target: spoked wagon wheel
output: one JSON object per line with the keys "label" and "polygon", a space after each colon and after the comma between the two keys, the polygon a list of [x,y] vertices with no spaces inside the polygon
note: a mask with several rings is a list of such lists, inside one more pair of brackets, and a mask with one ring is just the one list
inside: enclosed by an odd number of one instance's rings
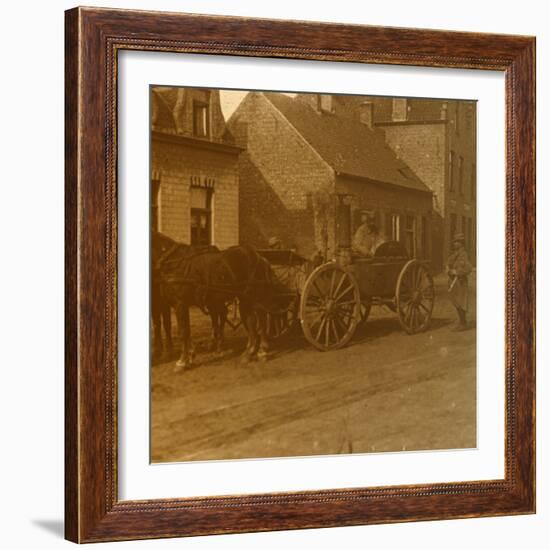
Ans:
{"label": "spoked wagon wheel", "polygon": [[279,311],[268,311],[259,313],[265,316],[266,337],[270,340],[275,340],[281,337],[290,331],[296,322],[298,317],[298,297],[296,296],[288,303],[286,307]]}
{"label": "spoked wagon wheel", "polygon": [[316,268],[308,278],[302,292],[300,308],[300,318],[304,334],[307,340],[319,350],[325,351],[342,347],[352,338],[360,318],[361,299],[358,285],[352,273],[332,263],[328,263]]}
{"label": "spoked wagon wheel", "polygon": [[401,324],[407,333],[414,334],[426,329],[431,319],[435,296],[434,289],[433,280],[429,272],[425,266],[416,260],[410,260],[403,268],[397,280],[396,293],[395,299],[398,316]]}

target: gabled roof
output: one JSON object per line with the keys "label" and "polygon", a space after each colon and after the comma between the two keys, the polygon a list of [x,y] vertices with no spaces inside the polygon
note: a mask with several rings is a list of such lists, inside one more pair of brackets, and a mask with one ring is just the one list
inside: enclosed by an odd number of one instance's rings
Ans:
{"label": "gabled roof", "polygon": [[[318,111],[309,103],[300,99],[300,96],[292,97],[281,93],[269,92],[261,92],[269,101],[288,121],[329,166],[337,173],[395,185],[428,193],[433,193],[416,175],[405,162],[399,159],[391,148],[386,144],[384,135],[381,130],[371,129],[356,117],[340,115]],[[345,101],[345,97],[333,96],[335,101]]]}
{"label": "gabled roof", "polygon": [[153,88],[151,97],[153,117],[153,124],[162,130],[175,133],[176,131],[176,125],[173,111],[176,100],[175,95],[177,92],[171,88]]}
{"label": "gabled roof", "polygon": [[[174,134],[178,134],[178,112],[178,101],[186,101],[186,94],[192,92],[193,88],[183,88],[163,86],[154,86],[151,91],[152,112],[153,118],[152,122],[154,130],[165,133]],[[209,141],[223,143],[229,145],[235,145],[235,141],[233,135],[229,132],[219,105],[219,98],[216,103],[210,105],[215,111],[212,116],[213,124],[211,135],[207,138],[198,138],[204,141]],[[191,116],[185,109],[179,115],[181,123],[181,117]],[[183,94],[183,97],[178,98],[179,93]]]}

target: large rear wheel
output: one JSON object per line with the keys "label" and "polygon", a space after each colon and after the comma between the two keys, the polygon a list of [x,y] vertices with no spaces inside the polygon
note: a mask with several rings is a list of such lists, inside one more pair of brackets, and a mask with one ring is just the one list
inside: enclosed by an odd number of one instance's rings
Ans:
{"label": "large rear wheel", "polygon": [[399,276],[396,287],[396,294],[395,298],[397,313],[402,326],[408,334],[414,334],[425,330],[428,326],[431,319],[435,297],[433,280],[427,268],[421,263],[413,259],[406,263]]}
{"label": "large rear wheel", "polygon": [[300,306],[300,318],[304,334],[307,340],[318,349],[324,351],[340,348],[349,342],[353,335],[357,325],[361,318],[361,299],[358,285],[352,273],[334,263],[329,263],[316,268],[308,278],[303,288]]}

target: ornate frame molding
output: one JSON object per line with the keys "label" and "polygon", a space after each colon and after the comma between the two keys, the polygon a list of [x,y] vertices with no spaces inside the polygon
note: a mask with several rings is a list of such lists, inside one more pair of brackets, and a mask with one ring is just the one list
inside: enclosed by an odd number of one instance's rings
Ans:
{"label": "ornate frame molding", "polygon": [[[76,8],[66,12],[66,398],[66,538],[78,542],[137,539],[235,532],[257,531],[534,513],[535,503],[535,39],[530,37],[256,19],[88,8]],[[117,481],[117,185],[116,174],[117,142],[117,54],[121,49],[359,62],[504,71],[506,82],[506,230],[506,474],[503,480],[482,480],[474,482],[267,494],[140,501],[118,501]]]}

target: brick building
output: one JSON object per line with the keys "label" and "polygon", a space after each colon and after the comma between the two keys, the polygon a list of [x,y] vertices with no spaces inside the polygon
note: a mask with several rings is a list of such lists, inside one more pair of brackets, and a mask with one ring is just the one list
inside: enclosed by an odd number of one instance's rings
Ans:
{"label": "brick building", "polygon": [[238,144],[245,149],[239,158],[240,190],[240,240],[258,247],[265,247],[270,236],[278,236],[286,247],[295,246],[300,253],[308,256],[318,250],[332,255],[339,244],[345,244],[360,222],[360,214],[365,211],[374,212],[385,237],[402,240],[413,256],[431,259],[432,223],[432,192],[410,168],[385,142],[384,132],[374,126],[372,104],[366,104],[357,113],[347,105],[347,96],[311,94],[300,94],[293,97],[280,93],[250,92],[229,120],[228,125]]}
{"label": "brick building", "polygon": [[474,101],[439,100],[410,98],[370,97],[360,99],[351,97],[349,101],[350,109],[357,111],[361,109],[361,104],[366,98],[373,106],[373,118],[375,126],[385,132],[386,140],[400,159],[404,160],[433,192],[434,205],[433,232],[433,265],[442,267],[450,249],[452,236],[457,232],[464,232],[467,248],[471,261],[475,263],[476,249],[476,107]]}
{"label": "brick building", "polygon": [[196,244],[213,244],[221,248],[237,244],[239,239],[238,198],[238,156],[240,152],[226,126],[220,106],[219,90],[192,88],[152,87],[151,92],[151,226],[181,242]]}

